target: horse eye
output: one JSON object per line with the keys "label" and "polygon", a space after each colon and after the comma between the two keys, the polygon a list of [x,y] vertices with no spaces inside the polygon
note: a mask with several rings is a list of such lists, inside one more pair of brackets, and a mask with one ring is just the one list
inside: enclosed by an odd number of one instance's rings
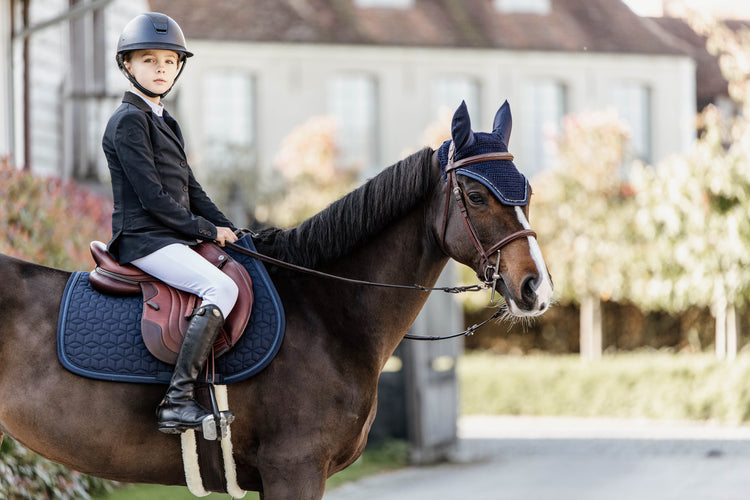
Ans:
{"label": "horse eye", "polygon": [[483,195],[477,192],[470,192],[467,196],[469,200],[472,204],[477,205],[485,204],[485,199]]}

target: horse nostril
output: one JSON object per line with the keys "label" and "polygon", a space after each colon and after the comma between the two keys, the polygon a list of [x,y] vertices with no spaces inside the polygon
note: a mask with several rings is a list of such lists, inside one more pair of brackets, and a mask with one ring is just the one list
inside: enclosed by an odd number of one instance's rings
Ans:
{"label": "horse nostril", "polygon": [[521,287],[521,292],[523,300],[528,303],[533,303],[536,299],[536,290],[541,282],[536,275],[530,274],[524,278]]}

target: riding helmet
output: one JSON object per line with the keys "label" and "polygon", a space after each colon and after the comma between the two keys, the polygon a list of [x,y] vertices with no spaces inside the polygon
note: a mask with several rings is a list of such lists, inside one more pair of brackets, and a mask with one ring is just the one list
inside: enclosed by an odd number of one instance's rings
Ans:
{"label": "riding helmet", "polygon": [[171,88],[162,94],[156,94],[144,88],[124,66],[124,55],[130,51],[146,49],[162,49],[175,51],[179,56],[181,65],[178,73],[175,78],[175,82],[184,68],[186,58],[194,56],[191,52],[187,50],[184,36],[180,27],[174,20],[165,14],[149,12],[137,16],[126,25],[121,34],[118,41],[116,59],[119,68],[132,84],[142,92],[150,97],[165,97]]}

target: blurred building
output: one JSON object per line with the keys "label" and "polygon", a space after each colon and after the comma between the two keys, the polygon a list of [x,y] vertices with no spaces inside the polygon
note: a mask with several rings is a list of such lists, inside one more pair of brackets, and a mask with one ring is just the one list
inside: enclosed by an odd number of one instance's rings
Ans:
{"label": "blurred building", "polygon": [[680,17],[684,12],[686,8],[695,9],[703,13],[708,14],[721,19],[750,19],[750,5],[746,2],[739,2],[736,0],[624,0],[626,4],[638,14],[642,16],[667,17]]}
{"label": "blurred building", "polygon": [[11,156],[15,164],[27,167],[40,174],[98,182],[106,170],[99,143],[107,118],[119,101],[124,87],[114,60],[114,51],[121,28],[133,17],[150,8],[147,0],[0,0],[0,141],[0,156]]}
{"label": "blurred building", "polygon": [[453,109],[465,98],[477,130],[487,129],[500,102],[509,99],[516,122],[510,146],[521,169],[531,176],[554,161],[554,138],[565,113],[613,107],[629,122],[637,155],[653,162],[688,147],[694,138],[695,63],[691,49],[653,20],[635,15],[623,2],[610,0],[308,0],[178,0],[0,0],[0,67],[6,69],[0,82],[0,155],[13,154],[16,163],[42,173],[106,182],[106,168],[99,144],[104,124],[127,85],[114,64],[115,39],[126,22],[139,12],[150,9],[167,13],[180,23],[195,54],[167,104],[182,123],[195,169],[212,168],[232,156],[241,168],[268,175],[282,139],[295,127],[315,115],[333,115],[339,120],[341,161],[362,165],[367,176],[422,146],[424,128],[438,119],[441,108]]}
{"label": "blurred building", "polygon": [[[729,115],[738,111],[735,104],[729,97],[727,80],[722,75],[717,57],[709,53],[706,46],[706,38],[696,33],[684,19],[673,17],[655,17],[651,19],[663,29],[682,42],[689,50],[692,57],[696,64],[696,101],[698,111],[709,104],[714,104]],[[733,31],[745,30],[750,29],[750,14],[747,19],[730,19],[722,21]],[[750,9],[750,3],[746,8]]]}
{"label": "blurred building", "polygon": [[[661,0],[664,8],[660,15],[676,17],[681,15],[685,7],[691,8],[721,19],[750,19],[750,4],[746,2],[739,2],[735,0]],[[653,1],[653,3],[658,3],[658,1]]]}
{"label": "blurred building", "polygon": [[338,119],[343,162],[360,164],[370,174],[402,157],[405,152],[419,147],[422,133],[444,107],[454,110],[463,98],[468,102],[475,130],[488,129],[497,106],[507,98],[517,120],[510,146],[524,172],[531,176],[554,161],[554,139],[564,114],[589,109],[613,107],[630,123],[637,155],[650,162],[687,148],[694,138],[695,64],[687,48],[650,19],[638,17],[621,2],[609,0],[372,0],[329,1],[259,0],[251,2],[189,0],[178,2],[152,0],[153,9],[167,13],[180,21],[195,55],[180,87],[177,105],[196,164],[209,166],[228,146],[247,152],[249,168],[268,169],[283,137],[294,127],[314,115],[333,115]]}

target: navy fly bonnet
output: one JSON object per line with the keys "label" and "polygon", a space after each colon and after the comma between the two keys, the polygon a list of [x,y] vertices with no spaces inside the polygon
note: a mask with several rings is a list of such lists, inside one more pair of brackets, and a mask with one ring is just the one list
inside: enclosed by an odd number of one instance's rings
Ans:
{"label": "navy fly bonnet", "polygon": [[[438,157],[441,167],[443,179],[447,179],[446,170],[451,142],[455,143],[454,161],[482,154],[501,151],[506,152],[512,123],[509,105],[506,101],[496,114],[492,133],[472,132],[468,112],[463,101],[453,116],[452,131],[453,140],[445,141],[438,150]],[[456,174],[472,178],[486,186],[502,204],[513,206],[525,206],[529,203],[530,189],[526,176],[522,175],[511,160],[490,160],[458,167]]]}

